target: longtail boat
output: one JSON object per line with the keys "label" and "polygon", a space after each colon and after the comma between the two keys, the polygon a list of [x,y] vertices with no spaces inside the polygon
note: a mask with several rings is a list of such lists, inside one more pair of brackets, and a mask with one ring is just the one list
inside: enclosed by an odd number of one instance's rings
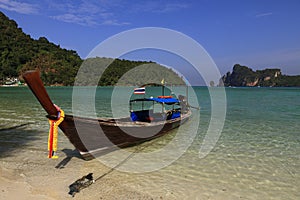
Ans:
{"label": "longtail boat", "polygon": [[[98,118],[96,119],[64,114],[64,119],[60,122],[59,127],[69,140],[80,153],[83,159],[89,160],[106,152],[112,151],[116,149],[135,145],[161,136],[167,133],[171,130],[178,127],[189,119],[191,115],[191,111],[189,108],[186,97],[182,95],[178,95],[178,98],[173,96],[160,96],[154,97],[133,99],[129,101],[130,106],[130,116],[123,118]],[[54,105],[49,96],[40,77],[40,72],[36,70],[24,72],[22,76],[29,87],[47,113],[48,119],[56,120],[61,117],[58,107]],[[144,88],[147,84],[136,89],[134,93],[143,93]],[[152,108],[157,105],[161,106],[159,113]],[[142,109],[137,109],[136,104],[142,104]],[[149,103],[154,106],[143,106]]]}

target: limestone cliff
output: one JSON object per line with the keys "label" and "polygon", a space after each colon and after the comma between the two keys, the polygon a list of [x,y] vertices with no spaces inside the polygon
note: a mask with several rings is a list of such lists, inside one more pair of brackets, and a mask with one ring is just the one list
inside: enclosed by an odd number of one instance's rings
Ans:
{"label": "limestone cliff", "polygon": [[254,71],[250,68],[246,66],[242,66],[238,64],[237,64],[235,65],[234,65],[232,73],[229,72],[221,78],[220,83],[220,85],[228,86],[245,87],[256,87],[254,86],[271,87],[290,86],[299,87],[300,85],[300,76],[292,76],[282,75],[281,70],[277,68],[271,69],[267,69]]}

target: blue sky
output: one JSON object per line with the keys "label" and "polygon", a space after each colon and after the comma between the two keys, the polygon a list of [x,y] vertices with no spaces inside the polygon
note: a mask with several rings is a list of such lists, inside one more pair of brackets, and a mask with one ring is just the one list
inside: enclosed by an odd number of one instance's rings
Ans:
{"label": "blue sky", "polygon": [[[16,21],[25,33],[36,39],[42,36],[46,37],[52,42],[64,48],[75,50],[84,59],[94,47],[109,37],[126,30],[144,27],[162,27],[172,29],[183,33],[194,39],[205,48],[217,65],[222,74],[232,70],[233,65],[237,63],[248,66],[254,69],[260,69],[274,67],[281,68],[284,74],[300,74],[300,1],[296,0],[197,0],[193,1],[161,0],[54,0],[15,0],[0,0],[0,11],[4,12],[8,17]],[[158,61],[155,56],[148,58],[146,53],[133,55],[129,55],[128,58]]]}

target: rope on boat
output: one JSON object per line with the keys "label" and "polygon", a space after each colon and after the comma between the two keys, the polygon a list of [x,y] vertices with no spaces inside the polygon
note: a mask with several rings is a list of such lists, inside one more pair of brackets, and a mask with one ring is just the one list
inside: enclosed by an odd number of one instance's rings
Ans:
{"label": "rope on boat", "polygon": [[58,111],[58,115],[55,117],[57,118],[49,117],[48,116],[49,120],[50,127],[49,131],[48,144],[48,149],[49,153],[48,154],[48,158],[57,159],[58,157],[58,155],[56,153],[57,149],[58,127],[60,123],[64,120],[65,115],[63,110],[58,107],[59,106],[54,105],[57,109]]}

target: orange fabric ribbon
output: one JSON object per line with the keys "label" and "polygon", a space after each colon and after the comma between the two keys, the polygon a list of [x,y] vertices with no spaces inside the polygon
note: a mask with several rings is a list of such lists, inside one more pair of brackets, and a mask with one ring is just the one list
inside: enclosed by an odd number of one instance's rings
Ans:
{"label": "orange fabric ribbon", "polygon": [[64,111],[59,108],[59,107],[55,105],[58,111],[58,118],[54,120],[53,119],[49,119],[50,129],[49,128],[48,146],[48,152],[49,150],[48,158],[52,158],[53,159],[58,158],[58,155],[56,154],[57,148],[58,127],[60,123],[64,120],[65,114],[64,116]]}

